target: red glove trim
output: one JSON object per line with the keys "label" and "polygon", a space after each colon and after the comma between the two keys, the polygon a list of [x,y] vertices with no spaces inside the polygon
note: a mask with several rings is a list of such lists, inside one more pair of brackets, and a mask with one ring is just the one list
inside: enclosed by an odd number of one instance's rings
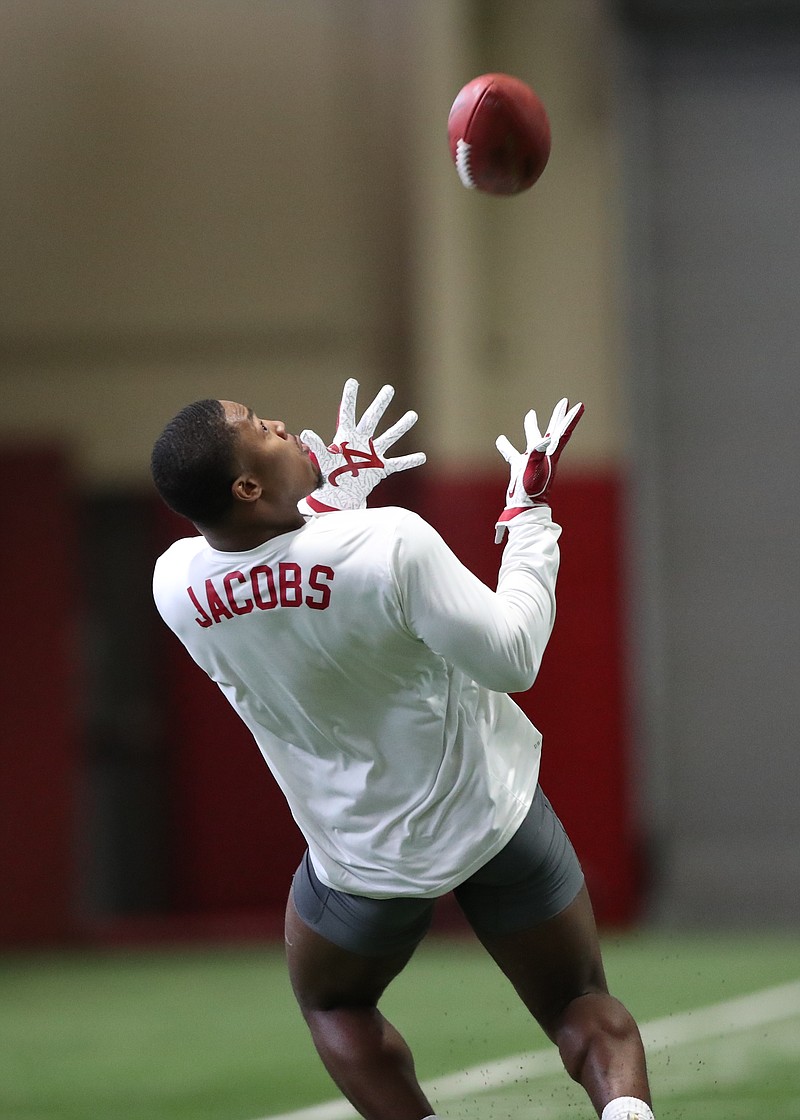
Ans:
{"label": "red glove trim", "polygon": [[510,520],[525,509],[531,507],[526,507],[521,507],[507,508],[503,510],[498,519],[498,522],[504,522]]}
{"label": "red glove trim", "polygon": [[505,522],[510,520],[519,514],[529,509],[549,504],[545,501],[540,502],[531,502],[530,504],[520,507],[513,507],[504,509],[498,519],[498,523]]}
{"label": "red glove trim", "polygon": [[320,502],[311,495],[308,495],[305,500],[311,509],[316,513],[335,512],[339,511],[337,508]]}

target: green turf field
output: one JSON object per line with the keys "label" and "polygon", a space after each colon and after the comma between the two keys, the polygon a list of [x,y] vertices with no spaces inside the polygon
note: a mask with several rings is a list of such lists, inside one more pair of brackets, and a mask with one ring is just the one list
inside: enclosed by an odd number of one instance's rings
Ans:
{"label": "green turf field", "polygon": [[[292,999],[279,947],[0,956],[0,1119],[22,1120],[256,1120],[338,1099],[312,1048]],[[800,982],[800,947],[800,938],[767,934],[719,938],[645,934],[603,939],[610,985],[638,1017],[651,1050],[651,1068],[658,1120],[800,1119]],[[429,1083],[440,1113],[449,1120],[591,1120],[591,1109],[557,1066],[553,1052],[492,963],[472,942],[430,939],[387,995],[384,1008],[413,1045],[421,1078]],[[349,1114],[339,1104],[309,1113],[308,1120],[334,1120]],[[762,993],[739,1005],[728,1002],[745,993]]]}

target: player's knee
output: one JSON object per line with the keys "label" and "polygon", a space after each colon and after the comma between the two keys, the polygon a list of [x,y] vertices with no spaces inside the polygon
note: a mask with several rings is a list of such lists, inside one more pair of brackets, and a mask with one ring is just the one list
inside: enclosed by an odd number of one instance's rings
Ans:
{"label": "player's knee", "polygon": [[596,993],[578,997],[567,1006],[559,1018],[553,1033],[567,1071],[573,1079],[580,1081],[581,1071],[590,1052],[598,1046],[612,1051],[638,1037],[638,1029],[634,1020],[623,1004],[607,993]]}
{"label": "player's knee", "polygon": [[337,1006],[322,1007],[316,1006],[301,1007],[303,1016],[315,1042],[323,1041],[328,1049],[337,1049],[340,1043],[346,1047],[346,1040],[351,1024],[365,1014],[363,1009],[344,1008]]}

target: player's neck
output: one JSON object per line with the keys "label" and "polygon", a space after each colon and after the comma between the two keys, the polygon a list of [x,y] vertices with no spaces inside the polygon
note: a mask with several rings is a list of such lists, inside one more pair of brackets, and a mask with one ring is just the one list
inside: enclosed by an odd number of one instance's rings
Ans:
{"label": "player's neck", "polygon": [[197,526],[209,545],[216,550],[226,552],[241,552],[250,551],[276,537],[301,528],[305,523],[304,517],[297,512],[284,520],[268,524],[253,522],[247,524],[219,526],[212,528]]}

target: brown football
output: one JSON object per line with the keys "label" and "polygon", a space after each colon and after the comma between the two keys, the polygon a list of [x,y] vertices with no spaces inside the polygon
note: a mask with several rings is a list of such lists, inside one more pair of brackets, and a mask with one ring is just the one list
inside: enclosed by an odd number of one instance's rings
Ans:
{"label": "brown football", "polygon": [[448,136],[450,152],[461,182],[465,187],[496,195],[515,195],[528,189],[539,179],[548,161],[551,147],[551,131],[547,112],[539,96],[520,79],[501,73],[488,73],[472,79],[460,90],[450,110],[448,121]]}

